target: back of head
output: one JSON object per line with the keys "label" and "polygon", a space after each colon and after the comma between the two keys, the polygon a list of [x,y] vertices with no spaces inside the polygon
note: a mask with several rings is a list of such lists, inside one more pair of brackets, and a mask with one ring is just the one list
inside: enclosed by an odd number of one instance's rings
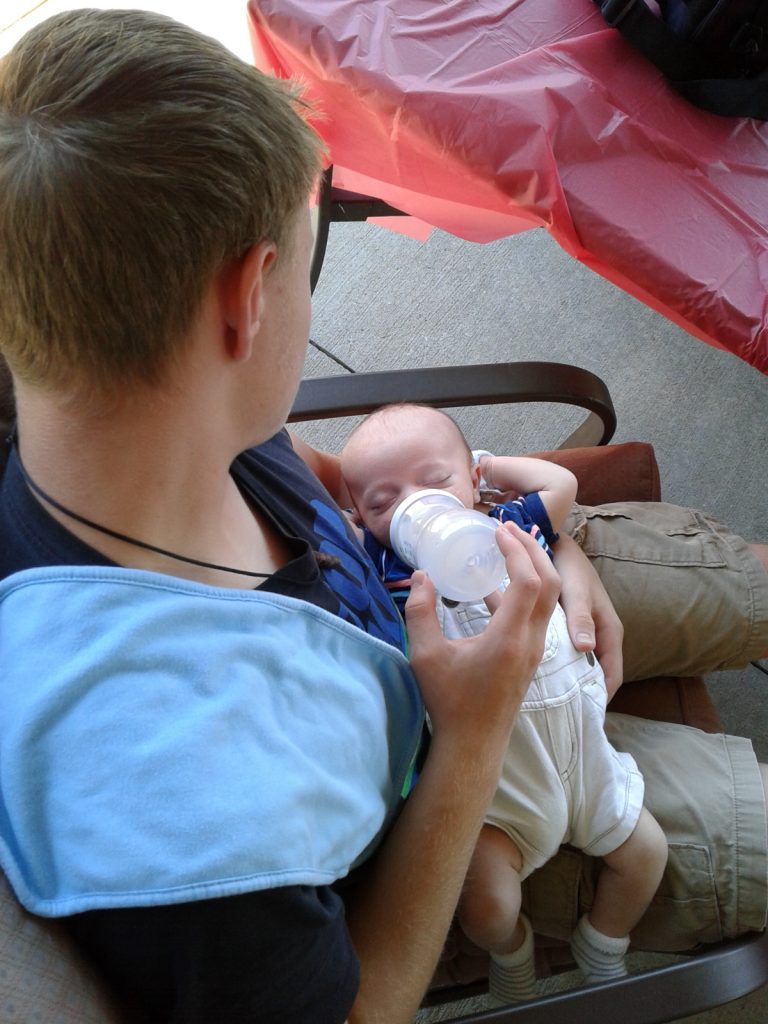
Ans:
{"label": "back of head", "polygon": [[460,427],[450,414],[439,408],[415,402],[394,402],[376,409],[365,417],[350,433],[341,454],[343,464],[344,458],[363,453],[377,442],[379,436],[394,440],[420,437],[424,445],[443,446],[448,438],[466,452],[468,464],[472,463],[472,451]]}
{"label": "back of head", "polygon": [[290,221],[309,194],[319,167],[319,141],[300,115],[295,94],[283,84],[260,74],[213,40],[158,14],[136,11],[82,9],[54,16],[30,31],[0,63],[0,346],[17,378],[35,386],[66,389],[76,381],[108,387],[117,381],[161,381],[172,366],[175,348],[192,323],[205,288],[216,269],[265,238],[284,246]]}

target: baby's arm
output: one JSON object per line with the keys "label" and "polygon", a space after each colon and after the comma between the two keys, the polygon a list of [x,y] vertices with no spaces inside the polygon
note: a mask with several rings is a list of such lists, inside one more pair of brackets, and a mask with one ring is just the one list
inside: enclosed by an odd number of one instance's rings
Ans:
{"label": "baby's arm", "polygon": [[294,450],[326,488],[337,503],[342,507],[352,503],[341,473],[339,456],[313,448],[293,432],[289,432],[291,443]]}
{"label": "baby's arm", "polygon": [[483,478],[488,487],[516,497],[538,491],[554,532],[559,532],[576,496],[577,480],[570,470],[542,459],[526,457],[496,456],[482,453],[478,459]]}

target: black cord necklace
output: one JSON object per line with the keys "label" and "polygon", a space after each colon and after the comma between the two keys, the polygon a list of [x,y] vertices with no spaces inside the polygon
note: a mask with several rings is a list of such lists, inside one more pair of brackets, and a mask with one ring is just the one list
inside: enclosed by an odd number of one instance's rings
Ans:
{"label": "black cord necklace", "polygon": [[[120,541],[164,556],[174,560],[204,568],[256,578],[269,578],[273,573],[256,572],[225,566],[182,555],[132,537],[95,522],[71,510],[49,495],[31,478],[23,464],[14,434],[8,439],[16,450],[17,463],[22,478],[29,489],[62,514],[81,524]],[[339,565],[338,559],[325,558],[321,552],[316,552],[315,555],[319,566],[324,566],[327,560]]]}

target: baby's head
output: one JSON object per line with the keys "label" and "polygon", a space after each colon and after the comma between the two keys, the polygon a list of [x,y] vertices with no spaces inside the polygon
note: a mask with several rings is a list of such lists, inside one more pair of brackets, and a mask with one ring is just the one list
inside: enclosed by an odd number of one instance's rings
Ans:
{"label": "baby's head", "polygon": [[456,423],[444,412],[425,406],[404,403],[384,407],[371,414],[351,434],[341,454],[342,473],[358,517],[380,543],[390,546],[389,529],[392,516],[399,502],[417,489],[434,488],[445,490],[457,496],[469,509],[479,501],[479,469],[473,466],[471,450]]}

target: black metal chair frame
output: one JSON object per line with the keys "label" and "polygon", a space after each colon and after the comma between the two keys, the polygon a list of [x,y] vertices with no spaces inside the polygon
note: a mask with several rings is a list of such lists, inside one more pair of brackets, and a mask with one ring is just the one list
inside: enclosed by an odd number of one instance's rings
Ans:
{"label": "black metal chair frame", "polygon": [[[703,1011],[715,1008],[742,997],[768,983],[768,932],[761,932],[705,949],[678,963],[652,969],[604,984],[571,989],[524,1004],[449,1018],[444,1024],[594,1024],[666,1024]],[[456,998],[456,990],[452,990],[450,998]]]}
{"label": "black metal chair frame", "polygon": [[403,212],[383,201],[370,196],[337,188],[333,184],[333,165],[325,169],[321,177],[316,208],[315,240],[310,270],[310,285],[313,293],[321,272],[326,250],[330,224],[334,222],[362,222],[372,217],[407,216]]}
{"label": "black metal chair frame", "polygon": [[550,402],[575,405],[588,411],[587,418],[561,447],[608,443],[616,428],[616,415],[608,389],[600,377],[585,369],[552,362],[517,362],[500,364],[481,364],[335,375],[303,379],[290,417],[293,422],[363,414],[380,405],[406,401],[446,407],[458,407],[499,403]]}

